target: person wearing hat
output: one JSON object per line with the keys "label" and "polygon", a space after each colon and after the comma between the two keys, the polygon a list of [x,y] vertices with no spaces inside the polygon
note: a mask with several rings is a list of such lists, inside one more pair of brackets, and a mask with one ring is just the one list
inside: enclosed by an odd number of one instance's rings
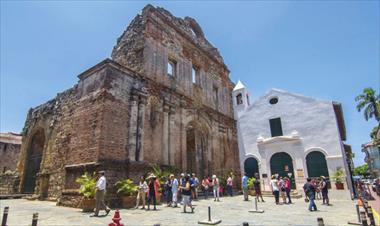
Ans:
{"label": "person wearing hat", "polygon": [[156,181],[156,177],[153,173],[147,178],[149,179],[148,188],[148,209],[146,210],[150,210],[150,206],[151,202],[153,202],[154,208],[153,210],[156,210],[156,203],[157,205],[156,197],[158,197],[158,192],[160,185],[158,181],[157,179]]}
{"label": "person wearing hat", "polygon": [[92,216],[96,217],[99,216],[99,212],[102,208],[103,209],[106,211],[106,215],[108,215],[110,211],[110,209],[109,207],[105,205],[104,199],[104,195],[106,187],[106,183],[105,172],[103,171],[99,171],[98,174],[99,179],[97,180],[96,185],[96,197],[95,195],[96,203],[95,212]]}
{"label": "person wearing hat", "polygon": [[319,177],[321,178],[320,187],[322,194],[323,204],[321,205],[330,205],[329,203],[328,190],[327,181],[325,177],[323,176]]}

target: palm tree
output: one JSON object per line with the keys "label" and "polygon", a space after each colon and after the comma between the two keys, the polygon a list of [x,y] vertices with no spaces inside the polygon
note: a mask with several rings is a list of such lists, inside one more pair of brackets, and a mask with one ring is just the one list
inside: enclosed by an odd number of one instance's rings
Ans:
{"label": "palm tree", "polygon": [[357,101],[357,105],[356,107],[359,112],[363,109],[364,109],[364,116],[367,122],[370,118],[374,117],[379,123],[380,121],[380,95],[376,95],[376,93],[374,89],[370,88],[365,88],[362,94],[358,95],[355,99],[356,103]]}

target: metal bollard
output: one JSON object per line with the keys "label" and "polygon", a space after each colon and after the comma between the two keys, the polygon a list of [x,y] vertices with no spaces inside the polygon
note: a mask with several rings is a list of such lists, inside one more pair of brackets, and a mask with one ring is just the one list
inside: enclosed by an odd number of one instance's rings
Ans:
{"label": "metal bollard", "polygon": [[356,208],[358,219],[359,224],[361,221],[360,214],[359,205],[356,205]]}
{"label": "metal bollard", "polygon": [[375,220],[374,217],[371,206],[369,206],[368,209],[367,215],[369,219],[370,223],[371,226],[376,226]]}
{"label": "metal bollard", "polygon": [[368,202],[366,199],[363,204],[364,209],[367,215],[368,209],[368,205],[369,207]]}
{"label": "metal bollard", "polygon": [[257,212],[258,207],[257,209],[257,197],[255,197],[255,209]]}
{"label": "metal bollard", "polygon": [[368,226],[368,224],[365,212],[363,211],[361,211],[360,214],[362,226]]}
{"label": "metal bollard", "polygon": [[243,222],[243,226],[249,226],[248,222]]}
{"label": "metal bollard", "polygon": [[324,222],[323,218],[317,218],[318,226],[324,226],[325,225]]}
{"label": "metal bollard", "polygon": [[211,208],[212,207],[208,206],[208,221],[212,222],[211,221]]}
{"label": "metal bollard", "polygon": [[37,226],[38,218],[38,213],[33,213],[32,226]]}
{"label": "metal bollard", "polygon": [[6,226],[8,214],[9,212],[9,207],[5,207],[4,210],[2,219],[2,223],[1,226]]}
{"label": "metal bollard", "polygon": [[214,220],[216,219],[212,220],[211,217],[211,206],[208,206],[208,218],[207,220],[199,221],[198,220],[198,224],[214,225],[221,223],[222,220]]}

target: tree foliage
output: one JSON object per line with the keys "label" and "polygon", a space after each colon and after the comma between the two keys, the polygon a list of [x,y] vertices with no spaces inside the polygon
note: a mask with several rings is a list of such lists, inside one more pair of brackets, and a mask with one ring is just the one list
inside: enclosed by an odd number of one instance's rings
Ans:
{"label": "tree foliage", "polygon": [[362,176],[366,177],[370,175],[369,171],[368,170],[368,166],[367,164],[363,164],[363,165],[356,167],[355,166],[354,173],[353,171],[354,176]]}
{"label": "tree foliage", "polygon": [[365,88],[362,94],[358,95],[355,99],[356,103],[357,101],[357,105],[356,107],[358,111],[364,110],[364,117],[367,122],[370,118],[374,117],[379,123],[380,121],[380,95],[377,95],[375,90],[371,88]]}

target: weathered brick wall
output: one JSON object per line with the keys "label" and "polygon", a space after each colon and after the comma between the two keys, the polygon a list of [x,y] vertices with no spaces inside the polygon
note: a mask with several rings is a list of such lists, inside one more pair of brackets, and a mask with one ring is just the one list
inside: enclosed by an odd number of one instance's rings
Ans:
{"label": "weathered brick wall", "polygon": [[[25,125],[18,169],[22,185],[26,159],[31,139],[36,131],[43,130],[45,137],[42,162],[37,178],[36,194],[48,199],[58,199],[61,205],[76,206],[80,199],[76,190],[79,186],[74,180],[85,172],[92,172],[102,169],[106,171],[108,196],[109,200],[116,200],[114,183],[118,180],[129,177],[137,181],[139,176],[147,172],[151,164],[172,165],[185,171],[187,166],[186,132],[191,126],[197,130],[196,150],[197,160],[204,159],[204,168],[198,167],[207,174],[215,173],[222,175],[232,170],[239,171],[238,153],[230,93],[232,86],[228,76],[228,70],[217,50],[203,37],[203,33],[195,22],[190,17],[185,20],[172,17],[170,13],[160,8],[155,11],[149,6],[144,9],[142,16],[137,16],[118,41],[111,56],[118,62],[108,59],[98,64],[79,75],[79,83],[72,88],[60,94],[54,99],[42,105],[30,110]],[[175,80],[168,79],[166,75],[167,57],[176,57],[178,75]],[[191,69],[193,62],[201,70],[198,85],[193,85],[191,79]],[[213,87],[218,87],[219,95],[219,107],[214,104]],[[191,41],[186,35],[191,35],[190,27],[200,34]],[[167,24],[170,20],[186,33]]]}
{"label": "weathered brick wall", "polygon": [[16,169],[17,161],[19,157],[20,153],[20,149],[21,145],[19,144],[14,144],[10,143],[0,142],[0,174],[4,173],[9,170],[9,171],[13,171]]}
{"label": "weathered brick wall", "polygon": [[[201,94],[199,98],[210,107],[227,115],[232,117],[232,106],[231,93],[233,85],[229,78],[229,71],[217,49],[208,42],[199,26],[194,19],[187,17],[184,19],[175,17],[162,8],[147,5],[143,10],[142,15],[137,16],[120,38],[113,50],[112,57],[117,62],[130,68],[134,68],[139,65],[138,72],[171,89],[190,98],[194,98],[194,87],[192,81],[192,75],[191,70],[194,65],[199,71],[199,78],[197,78],[197,85],[201,87]],[[176,61],[176,75],[174,79],[167,76],[167,65],[169,59]],[[214,88],[218,88],[218,101],[215,101]],[[144,35],[137,35],[140,33],[144,33]],[[143,54],[139,53],[143,50]]]}
{"label": "weathered brick wall", "polygon": [[14,194],[17,193],[18,188],[19,184],[19,178],[17,174],[9,171],[7,173],[3,174],[0,175],[0,195]]}

